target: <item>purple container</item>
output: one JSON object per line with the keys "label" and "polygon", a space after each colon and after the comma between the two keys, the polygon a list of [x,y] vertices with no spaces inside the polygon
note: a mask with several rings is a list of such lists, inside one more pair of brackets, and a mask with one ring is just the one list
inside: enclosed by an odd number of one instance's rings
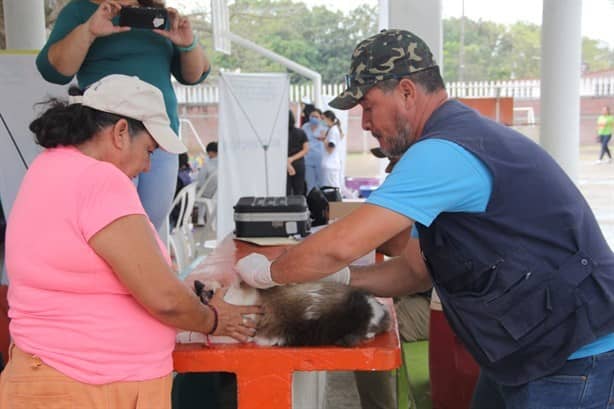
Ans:
{"label": "purple container", "polygon": [[361,187],[366,186],[375,186],[375,187],[379,186],[380,182],[379,178],[369,177],[353,177],[345,179],[345,184],[347,188],[355,191],[360,191]]}

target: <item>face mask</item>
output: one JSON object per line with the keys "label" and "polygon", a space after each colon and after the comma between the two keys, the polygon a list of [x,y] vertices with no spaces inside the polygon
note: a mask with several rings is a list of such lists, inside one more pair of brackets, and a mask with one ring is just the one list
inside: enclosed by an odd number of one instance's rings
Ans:
{"label": "face mask", "polygon": [[315,125],[316,125],[320,124],[320,120],[316,117],[310,117],[309,120],[310,124]]}

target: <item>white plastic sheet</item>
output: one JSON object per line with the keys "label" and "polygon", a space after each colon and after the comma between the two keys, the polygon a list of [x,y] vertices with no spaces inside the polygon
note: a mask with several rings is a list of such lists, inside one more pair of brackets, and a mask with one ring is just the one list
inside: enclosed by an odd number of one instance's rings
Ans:
{"label": "white plastic sheet", "polygon": [[285,196],[288,128],[289,92],[289,83],[287,74],[246,74],[222,73],[220,81],[220,91],[219,114],[218,176],[217,239],[221,240],[234,230],[233,207],[241,196]]}
{"label": "white plastic sheet", "polygon": [[[33,135],[28,128],[29,124],[41,111],[44,107],[35,105],[53,96],[67,98],[67,86],[60,86],[47,83],[38,72],[35,65],[36,53],[1,53],[0,58],[0,187],[0,198],[5,216],[8,217],[23,177],[29,164],[42,149],[35,144]],[[6,281],[4,276],[2,282]]]}

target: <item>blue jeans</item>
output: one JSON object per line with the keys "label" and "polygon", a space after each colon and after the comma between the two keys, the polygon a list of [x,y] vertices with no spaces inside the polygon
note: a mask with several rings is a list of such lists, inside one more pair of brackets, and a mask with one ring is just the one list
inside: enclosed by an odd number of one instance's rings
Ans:
{"label": "blue jeans", "polygon": [[305,169],[305,178],[307,190],[306,193],[308,195],[312,188],[316,187],[320,187],[322,183],[322,169],[320,165],[316,166],[311,166],[313,165],[306,164]]}
{"label": "blue jeans", "polygon": [[568,361],[561,369],[552,374],[519,386],[508,386],[499,384],[481,372],[474,392],[471,409],[571,409],[614,408],[614,350],[605,353],[583,358]]}
{"label": "blue jeans", "polygon": [[608,147],[608,145],[611,139],[612,135],[611,134],[609,135],[600,135],[601,150],[599,159],[601,160],[607,153],[607,157],[612,158],[612,156]]}
{"label": "blue jeans", "polygon": [[155,228],[159,231],[165,219],[169,212],[174,195],[177,183],[178,169],[178,155],[168,153],[157,148],[152,155],[151,160],[151,167],[148,172],[140,174],[134,181],[138,191],[139,196],[145,211]]}

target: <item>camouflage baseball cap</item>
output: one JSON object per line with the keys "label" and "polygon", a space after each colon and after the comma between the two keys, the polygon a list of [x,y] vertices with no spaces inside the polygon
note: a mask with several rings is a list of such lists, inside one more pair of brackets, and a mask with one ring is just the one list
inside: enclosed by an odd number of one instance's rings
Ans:
{"label": "camouflage baseball cap", "polygon": [[352,55],[350,74],[346,76],[346,90],[328,104],[332,107],[343,110],[349,109],[356,105],[371,87],[380,81],[393,78],[398,78],[437,66],[430,50],[424,41],[414,34],[404,30],[392,29],[382,31],[358,44]]}

